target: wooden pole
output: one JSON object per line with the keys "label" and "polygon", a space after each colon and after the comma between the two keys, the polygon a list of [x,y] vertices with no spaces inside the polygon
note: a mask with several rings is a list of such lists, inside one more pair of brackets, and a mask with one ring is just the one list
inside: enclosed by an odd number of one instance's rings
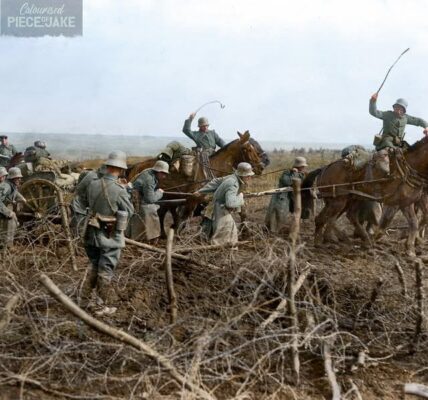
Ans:
{"label": "wooden pole", "polygon": [[[189,256],[187,256],[175,253],[171,253],[171,257],[178,260],[191,262],[191,263],[205,267],[213,269],[220,269],[220,268],[212,264],[204,262],[199,260],[195,260]],[[160,248],[143,243],[127,238],[125,238],[125,243],[139,247],[150,251],[159,253],[160,254],[166,254],[165,250]]]}
{"label": "wooden pole", "polygon": [[166,248],[165,265],[165,269],[167,288],[167,293],[169,302],[170,310],[170,323],[175,325],[177,318],[177,300],[175,291],[174,286],[172,268],[172,256],[171,258],[172,253],[174,233],[174,229],[169,229],[167,239]]}
{"label": "wooden pole", "polygon": [[69,249],[72,263],[73,270],[77,272],[77,264],[76,259],[75,250],[70,229],[70,225],[68,219],[68,215],[66,207],[64,201],[63,194],[61,189],[57,188],[56,192],[61,214],[62,224],[66,237],[67,245]]}
{"label": "wooden pole", "polygon": [[198,246],[183,248],[175,249],[175,253],[182,253],[198,251],[202,250],[206,251],[219,249],[224,248],[234,247],[251,243],[251,241],[238,241],[240,242],[232,243],[216,244],[210,245],[206,245]]}
{"label": "wooden pole", "polygon": [[289,264],[287,284],[288,296],[289,300],[287,304],[288,312],[291,322],[292,341],[290,351],[291,352],[293,376],[296,385],[298,385],[300,381],[300,365],[298,345],[299,335],[297,311],[295,303],[296,286],[296,246],[300,228],[301,206],[301,194],[300,190],[301,186],[301,180],[299,179],[293,178],[292,183],[294,199],[294,210],[292,224],[290,230],[291,248],[289,260]]}
{"label": "wooden pole", "polygon": [[420,335],[427,331],[427,320],[425,306],[426,295],[424,285],[424,266],[422,261],[419,259],[415,261],[416,284],[416,291],[417,313],[417,317],[415,329],[415,339],[413,343],[418,343]]}
{"label": "wooden pole", "polygon": [[324,341],[323,347],[324,365],[328,380],[330,384],[332,391],[332,400],[341,400],[341,393],[340,388],[337,381],[333,366],[330,349],[330,345],[328,341]]}
{"label": "wooden pole", "polygon": [[99,332],[104,333],[112,337],[141,351],[156,362],[168,372],[172,378],[178,382],[179,384],[195,393],[199,398],[209,400],[215,400],[215,397],[181,374],[168,359],[146,343],[123,331],[106,324],[94,318],[79,307],[67,296],[63,293],[47,275],[41,273],[39,277],[40,281],[54,298],[58,301],[71,313],[88,325]]}

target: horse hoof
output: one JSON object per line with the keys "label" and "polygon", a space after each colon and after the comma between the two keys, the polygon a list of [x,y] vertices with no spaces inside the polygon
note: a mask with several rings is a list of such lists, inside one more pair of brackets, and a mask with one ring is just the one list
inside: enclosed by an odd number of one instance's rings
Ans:
{"label": "horse hoof", "polygon": [[406,253],[407,256],[413,258],[417,257],[416,256],[416,254],[415,250],[407,250]]}

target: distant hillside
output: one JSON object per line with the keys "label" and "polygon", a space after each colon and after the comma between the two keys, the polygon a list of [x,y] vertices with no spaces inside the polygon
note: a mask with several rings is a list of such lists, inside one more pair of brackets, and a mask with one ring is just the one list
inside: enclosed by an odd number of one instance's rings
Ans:
{"label": "distant hillside", "polygon": [[[47,142],[48,149],[55,158],[64,158],[76,160],[80,160],[94,158],[104,158],[111,150],[118,149],[125,151],[129,156],[140,156],[155,155],[171,141],[179,141],[184,145],[190,147],[194,146],[193,142],[183,135],[178,137],[156,136],[110,135],[80,134],[59,134],[51,133],[47,134],[29,133],[8,133],[9,137],[9,141],[17,147],[18,151],[22,151],[39,139]],[[349,144],[343,143],[297,143],[281,141],[265,141],[261,140],[259,142],[264,150],[269,151],[276,149],[281,149],[290,150],[293,148],[336,149],[340,149]]]}

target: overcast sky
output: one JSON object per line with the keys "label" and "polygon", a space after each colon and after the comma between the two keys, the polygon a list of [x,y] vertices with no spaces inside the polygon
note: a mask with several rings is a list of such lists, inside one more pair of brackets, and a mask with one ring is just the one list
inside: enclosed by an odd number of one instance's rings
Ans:
{"label": "overcast sky", "polygon": [[[409,101],[408,113],[428,120],[428,2],[424,0],[393,1],[363,0],[353,2],[341,0],[304,1],[269,0],[84,0],[83,36],[75,38],[22,38],[0,37],[0,111],[0,130],[11,132],[57,132],[156,135],[179,136],[185,117],[200,105],[211,100],[220,100],[227,106],[223,110],[217,105],[209,105],[199,113],[210,118],[211,126],[226,139],[234,139],[237,130],[250,130],[256,139],[317,142],[371,143],[373,135],[379,131],[382,122],[368,115],[368,99],[376,91],[390,66],[404,49],[411,48],[392,71],[379,97],[379,109],[389,109],[399,96]],[[422,135],[422,128],[409,127],[407,139],[413,141]]]}

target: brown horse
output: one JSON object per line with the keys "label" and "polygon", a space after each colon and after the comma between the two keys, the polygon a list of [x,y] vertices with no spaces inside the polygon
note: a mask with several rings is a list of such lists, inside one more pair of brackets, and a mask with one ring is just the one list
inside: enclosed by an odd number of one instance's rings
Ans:
{"label": "brown horse", "polygon": [[[315,243],[320,244],[323,239],[323,231],[327,223],[334,222],[345,211],[353,208],[351,203],[368,197],[372,199],[376,198],[386,206],[382,216],[380,227],[384,228],[388,226],[395,212],[390,211],[400,209],[408,221],[409,227],[409,233],[406,244],[408,255],[415,255],[415,243],[418,227],[418,222],[413,204],[422,198],[425,189],[428,185],[428,138],[424,138],[412,146],[404,153],[399,149],[391,151],[389,155],[391,170],[387,180],[355,185],[359,181],[376,180],[382,177],[382,173],[373,167],[370,179],[367,175],[367,167],[359,171],[350,173],[341,159],[309,175],[303,183],[303,187],[311,187],[314,182],[319,186],[331,186],[327,188],[319,189],[322,196],[325,200],[325,206],[315,220]],[[361,236],[368,238],[358,221],[355,211],[347,214]],[[303,207],[312,207],[311,195],[303,191]]]}
{"label": "brown horse", "polygon": [[[210,169],[215,177],[221,177],[232,173],[234,168],[241,162],[247,162],[251,164],[256,174],[260,175],[265,167],[269,165],[270,160],[257,141],[250,137],[249,131],[245,131],[242,135],[239,131],[238,134],[239,138],[231,142],[213,154],[209,158]],[[190,193],[195,192],[205,183],[210,180],[205,177],[203,166],[195,159],[197,164],[194,176],[190,178],[173,169],[168,176],[162,183],[162,187],[165,191],[172,192],[177,192],[177,195],[165,194],[162,200],[170,200],[184,197],[179,192]],[[166,213],[170,211],[174,219],[174,227],[179,229],[181,221],[190,217],[193,213],[200,200],[194,197],[189,197],[184,206],[180,208],[180,216],[177,212],[177,205],[161,205],[158,212],[160,218],[162,235],[164,238],[165,234],[163,223]],[[151,158],[130,167],[127,172],[127,179],[132,182],[144,170],[153,166],[157,159]]]}

